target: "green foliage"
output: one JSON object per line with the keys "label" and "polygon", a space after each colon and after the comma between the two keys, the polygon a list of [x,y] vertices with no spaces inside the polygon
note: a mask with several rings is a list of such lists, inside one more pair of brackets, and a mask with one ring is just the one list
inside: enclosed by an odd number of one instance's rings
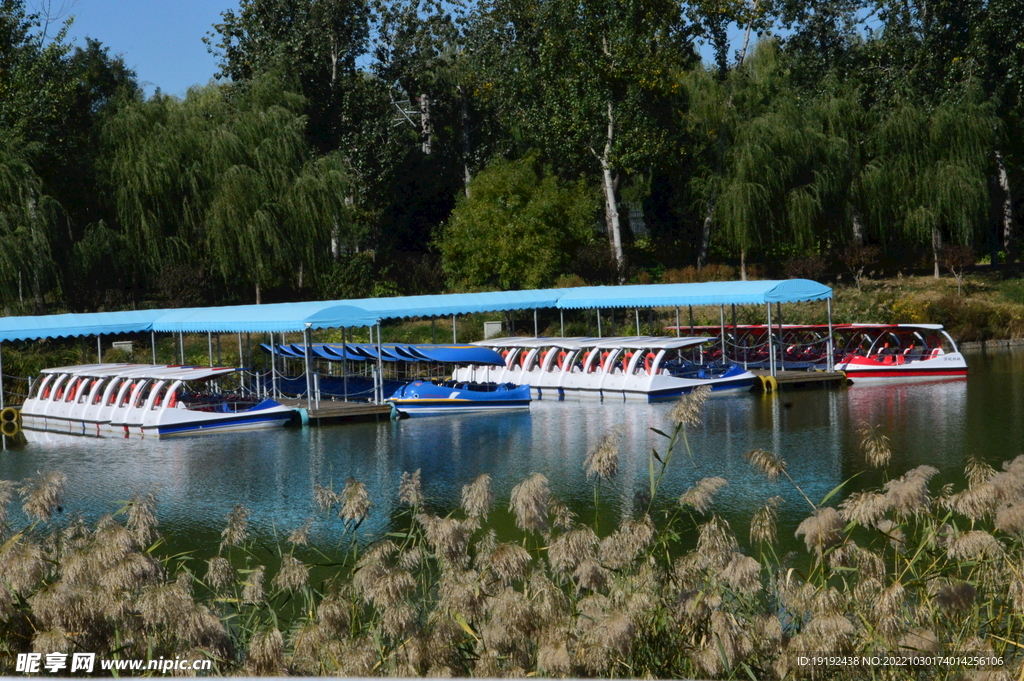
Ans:
{"label": "green foliage", "polygon": [[530,156],[518,161],[497,160],[478,174],[470,185],[470,197],[460,199],[436,245],[442,254],[442,266],[452,287],[463,289],[495,289],[502,290],[550,287],[562,273],[571,268],[576,252],[592,238],[597,198],[583,180],[567,186],[551,174],[540,171],[535,157]]}

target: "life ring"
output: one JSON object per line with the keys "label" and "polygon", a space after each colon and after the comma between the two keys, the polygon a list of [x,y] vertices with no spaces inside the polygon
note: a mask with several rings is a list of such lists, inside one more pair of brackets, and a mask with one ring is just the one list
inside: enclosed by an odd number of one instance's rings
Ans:
{"label": "life ring", "polygon": [[569,353],[563,350],[558,353],[557,358],[557,365],[559,369],[564,369],[564,363]]}
{"label": "life ring", "polygon": [[656,354],[652,351],[649,352],[644,355],[644,364],[646,372],[649,376],[651,374],[654,361],[656,358]]}
{"label": "life ring", "polygon": [[167,402],[166,408],[173,408],[177,406],[177,392],[173,392]]}
{"label": "life ring", "polygon": [[600,367],[603,371],[605,369],[610,355],[610,351],[606,350],[601,353],[600,358]]}
{"label": "life ring", "polygon": [[500,353],[502,358],[505,362],[507,368],[511,368],[511,364],[509,360],[509,356],[510,352],[507,348]]}
{"label": "life ring", "polygon": [[527,357],[529,356],[530,350],[529,349],[520,351],[519,360],[519,364],[520,368],[525,369],[526,365]]}
{"label": "life ring", "polygon": [[6,423],[11,422],[17,423],[20,418],[20,412],[16,409],[12,407],[5,407],[0,413],[0,422]]}
{"label": "life ring", "polygon": [[0,433],[11,438],[20,432],[20,425],[15,421],[3,421],[0,425]]}

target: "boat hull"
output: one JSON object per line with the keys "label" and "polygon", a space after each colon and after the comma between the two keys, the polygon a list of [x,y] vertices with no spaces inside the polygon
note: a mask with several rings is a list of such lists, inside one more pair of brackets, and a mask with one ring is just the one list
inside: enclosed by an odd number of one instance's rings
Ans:
{"label": "boat hull", "polygon": [[887,363],[858,356],[836,365],[836,370],[845,372],[854,385],[873,385],[900,382],[928,382],[966,379],[968,372],[966,362],[959,352],[937,355],[930,359],[905,362],[894,361]]}

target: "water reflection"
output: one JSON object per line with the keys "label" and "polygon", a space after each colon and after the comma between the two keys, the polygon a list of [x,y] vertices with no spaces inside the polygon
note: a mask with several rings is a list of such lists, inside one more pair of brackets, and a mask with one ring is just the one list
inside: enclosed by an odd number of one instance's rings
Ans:
{"label": "water reflection", "polygon": [[[316,515],[313,541],[332,542],[338,536],[340,521],[325,522],[312,501],[314,484],[340,488],[350,476],[366,483],[375,504],[364,530],[372,534],[388,530],[401,472],[420,469],[426,497],[442,511],[458,505],[462,487],[481,473],[491,474],[498,503],[506,503],[512,487],[534,471],[548,476],[554,494],[575,509],[590,508],[594,483],[586,479],[582,466],[585,455],[611,430],[620,434],[622,457],[618,479],[603,488],[602,512],[612,520],[634,509],[636,497],[649,487],[648,462],[652,448],[664,453],[667,441],[652,429],[671,431],[670,404],[536,401],[528,413],[478,414],[304,429],[288,429],[164,441],[62,438],[46,438],[5,452],[0,460],[0,478],[21,480],[41,470],[62,470],[69,478],[66,508],[92,519],[117,508],[116,501],[138,491],[155,490],[163,530],[215,546],[225,516],[236,503],[249,506],[253,525],[266,533],[275,527],[286,532]],[[731,483],[717,495],[715,507],[742,534],[752,512],[771,496],[781,495],[780,532],[791,537],[793,528],[811,509],[788,481],[770,482],[753,472],[742,456],[753,447],[774,451],[788,462],[788,473],[815,502],[856,473],[855,487],[882,482],[879,472],[865,472],[856,430],[859,423],[881,424],[892,440],[894,474],[927,462],[944,470],[940,482],[958,481],[965,457],[974,451],[996,465],[1020,453],[1024,424],[1024,351],[970,355],[971,373],[968,381],[801,391],[772,396],[723,396],[710,399],[703,424],[689,432],[690,454],[680,445],[663,482],[661,499],[673,500],[700,478],[717,474]]]}

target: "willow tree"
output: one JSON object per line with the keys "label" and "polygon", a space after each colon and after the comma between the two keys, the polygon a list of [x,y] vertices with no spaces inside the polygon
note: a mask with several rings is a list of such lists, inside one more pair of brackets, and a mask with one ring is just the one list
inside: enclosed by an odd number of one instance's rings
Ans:
{"label": "willow tree", "polygon": [[27,276],[33,302],[33,314],[43,314],[43,299],[45,279],[53,268],[51,241],[52,228],[59,208],[56,201],[43,193],[41,181],[24,158],[9,144],[3,144],[0,139],[0,286],[6,308],[17,295],[20,307],[23,303],[23,275]]}
{"label": "willow tree", "polygon": [[322,254],[330,252],[330,234],[348,230],[348,213],[343,202],[348,188],[344,164],[336,154],[317,158],[307,142],[304,117],[297,113],[302,99],[281,89],[275,81],[257,79],[246,83],[193,88],[183,101],[160,96],[119,113],[105,131],[113,150],[112,174],[120,219],[133,245],[154,269],[167,261],[213,267],[226,281],[242,282],[253,288],[258,303],[266,287],[310,276]]}
{"label": "willow tree", "polygon": [[981,99],[976,89],[966,89],[931,109],[908,99],[891,110],[876,126],[871,139],[878,170],[872,173],[866,187],[867,202],[874,222],[895,224],[909,241],[930,244],[934,265],[934,277],[939,278],[939,254],[944,238],[959,243],[970,243],[977,227],[986,223],[989,205],[987,174],[996,123],[989,103]]}

